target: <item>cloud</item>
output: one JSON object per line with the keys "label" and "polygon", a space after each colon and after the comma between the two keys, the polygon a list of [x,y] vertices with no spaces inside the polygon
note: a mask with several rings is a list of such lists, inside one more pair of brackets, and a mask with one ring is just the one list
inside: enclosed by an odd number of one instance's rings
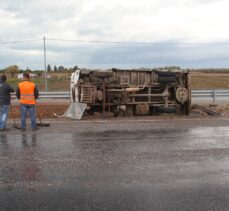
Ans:
{"label": "cloud", "polygon": [[[0,42],[33,39],[41,39],[44,35],[48,38],[85,40],[119,41],[146,42],[157,42],[158,44],[145,46],[121,45],[87,44],[47,41],[47,58],[49,63],[69,65],[80,64],[87,66],[129,66],[168,65],[179,64],[192,67],[197,66],[215,66],[228,65],[225,59],[229,52],[228,46],[223,44],[219,44],[213,48],[212,42],[224,43],[228,41],[229,33],[229,29],[227,21],[229,17],[227,10],[229,2],[225,0],[220,0],[216,1],[212,0],[157,0],[153,1],[143,0],[76,0],[60,1],[48,0],[50,1],[40,0],[35,1],[27,0],[22,0],[18,1],[10,0],[6,1],[0,0],[0,23],[1,27]],[[29,65],[32,68],[43,68],[42,59],[43,51],[42,41],[22,44],[1,45],[0,60],[0,68],[13,64],[20,63],[23,68]],[[180,47],[182,43],[194,43],[193,45]],[[201,45],[195,46],[195,43],[206,43],[210,45]]]}

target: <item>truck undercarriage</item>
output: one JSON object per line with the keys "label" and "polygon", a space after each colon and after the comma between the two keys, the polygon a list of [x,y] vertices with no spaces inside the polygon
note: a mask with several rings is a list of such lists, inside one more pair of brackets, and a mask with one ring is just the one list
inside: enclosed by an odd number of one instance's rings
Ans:
{"label": "truck undercarriage", "polygon": [[76,102],[86,104],[87,113],[92,114],[95,112],[99,112],[103,113],[110,112],[115,116],[154,115],[160,113],[173,113],[185,115],[188,115],[190,111],[191,101],[191,97],[190,76],[188,71],[176,70],[154,70],[156,69],[148,70],[127,70],[113,69],[106,71],[80,71],[78,70],[72,74],[71,81],[71,96],[72,102]]}

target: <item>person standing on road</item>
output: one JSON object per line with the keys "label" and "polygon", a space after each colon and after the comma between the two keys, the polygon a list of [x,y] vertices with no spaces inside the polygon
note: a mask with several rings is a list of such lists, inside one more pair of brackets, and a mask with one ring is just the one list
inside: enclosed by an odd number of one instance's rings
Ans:
{"label": "person standing on road", "polygon": [[34,131],[39,129],[36,124],[36,107],[35,109],[36,103],[36,99],[38,98],[39,94],[39,92],[35,84],[36,83],[31,82],[30,80],[30,76],[28,73],[24,73],[23,76],[23,82],[19,83],[18,86],[16,93],[17,98],[20,100],[20,104],[21,120],[21,130],[24,131],[26,130],[26,120],[27,112],[29,112],[31,123],[32,130]]}
{"label": "person standing on road", "polygon": [[14,90],[7,82],[6,83],[7,79],[6,75],[1,75],[0,80],[0,131],[7,131],[10,129],[6,128],[6,125],[8,117],[9,106],[11,102],[11,97],[10,93],[13,93],[14,91]]}

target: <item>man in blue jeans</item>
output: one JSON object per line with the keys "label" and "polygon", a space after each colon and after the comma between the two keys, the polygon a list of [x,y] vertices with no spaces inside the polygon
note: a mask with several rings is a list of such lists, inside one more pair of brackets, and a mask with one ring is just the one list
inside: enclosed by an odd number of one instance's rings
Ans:
{"label": "man in blue jeans", "polygon": [[7,131],[10,129],[6,128],[6,123],[7,123],[9,107],[11,101],[11,97],[10,93],[14,92],[14,90],[7,82],[6,83],[7,79],[6,75],[1,75],[0,80],[0,131]]}
{"label": "man in blue jeans", "polygon": [[38,90],[35,84],[36,83],[31,82],[30,80],[30,76],[28,73],[24,73],[23,76],[23,82],[19,83],[16,93],[17,98],[20,100],[21,121],[21,130],[24,131],[26,130],[26,120],[27,112],[29,112],[31,122],[31,126],[33,131],[38,130],[36,123],[36,107],[35,109],[36,103],[36,99],[38,98],[39,94]]}

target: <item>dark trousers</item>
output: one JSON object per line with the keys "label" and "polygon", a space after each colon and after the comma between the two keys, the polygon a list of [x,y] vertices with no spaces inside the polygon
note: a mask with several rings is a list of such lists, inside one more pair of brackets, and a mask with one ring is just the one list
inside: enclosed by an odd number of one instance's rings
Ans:
{"label": "dark trousers", "polygon": [[20,105],[21,117],[21,127],[24,128],[26,127],[26,120],[27,114],[28,112],[30,117],[31,123],[31,127],[34,128],[36,127],[36,112],[35,105],[26,104],[22,104]]}

